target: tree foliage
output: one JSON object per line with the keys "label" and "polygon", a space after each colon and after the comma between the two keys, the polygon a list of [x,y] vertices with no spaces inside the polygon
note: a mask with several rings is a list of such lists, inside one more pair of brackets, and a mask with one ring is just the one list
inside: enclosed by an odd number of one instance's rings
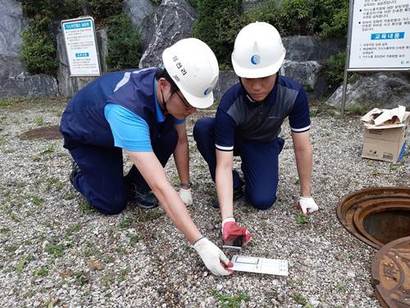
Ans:
{"label": "tree foliage", "polygon": [[348,0],[283,0],[280,4],[274,0],[270,0],[263,3],[259,6],[245,14],[246,20],[250,22],[257,21],[265,21],[275,26],[282,36],[295,35],[318,35],[323,38],[338,37],[342,37],[346,36],[348,23]]}
{"label": "tree foliage", "polygon": [[38,26],[34,23],[22,33],[23,47],[21,53],[22,59],[30,73],[36,74],[43,73],[53,75],[55,75],[57,69],[56,50],[54,43],[46,31],[41,28],[45,26],[40,22],[38,22]]}
{"label": "tree foliage", "polygon": [[241,0],[199,0],[197,2],[199,15],[193,29],[193,35],[207,43],[214,52],[220,64],[223,67],[227,65],[230,66],[230,55],[233,49],[233,44],[237,34],[243,25],[241,17]]}
{"label": "tree foliage", "polygon": [[30,73],[44,73],[52,75],[56,75],[58,67],[56,57],[56,39],[55,35],[58,31],[61,20],[73,18],[83,15],[89,15],[93,17],[97,25],[102,25],[108,21],[110,29],[108,30],[110,55],[107,60],[108,64],[111,68],[123,68],[129,65],[133,67],[137,66],[140,53],[139,40],[139,36],[136,30],[132,26],[126,16],[118,17],[117,15],[122,13],[123,0],[22,0],[23,15],[30,20],[30,25],[23,33],[23,40],[21,56],[27,68]]}
{"label": "tree foliage", "polygon": [[142,49],[139,32],[133,26],[128,16],[124,14],[120,14],[110,18],[107,23],[108,29],[107,33],[108,37],[108,55],[106,60],[109,70],[117,70],[127,68],[133,68],[138,67],[140,56],[141,58]]}

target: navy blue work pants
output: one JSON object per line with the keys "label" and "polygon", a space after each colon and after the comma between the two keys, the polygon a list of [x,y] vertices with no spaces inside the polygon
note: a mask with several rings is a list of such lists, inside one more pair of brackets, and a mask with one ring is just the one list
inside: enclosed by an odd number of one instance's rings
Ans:
{"label": "navy blue work pants", "polygon": [[[239,138],[235,140],[234,149],[234,156],[240,156],[242,161],[241,168],[243,172],[245,183],[245,196],[247,201],[254,207],[261,210],[269,209],[275,203],[278,183],[278,157],[284,145],[284,140],[278,137],[271,142],[265,143],[250,141],[244,141]],[[202,118],[196,122],[193,133],[199,151],[207,163],[213,180],[215,181],[216,160],[215,143],[215,118]],[[236,189],[242,184],[238,174],[234,171],[233,176],[233,188]]]}
{"label": "navy blue work pants", "polygon": [[[99,211],[105,214],[118,214],[126,207],[130,183],[134,184],[141,190],[149,190],[149,186],[135,166],[133,165],[126,177],[123,176],[123,164],[122,149],[114,147],[104,147],[85,144],[79,144],[69,147],[69,152],[78,165],[81,171],[74,178],[74,186],[87,200],[91,205]],[[169,158],[174,151],[177,143],[177,133],[175,129],[171,129],[170,131],[159,136],[155,140],[151,140],[154,152],[161,164],[165,166]]]}

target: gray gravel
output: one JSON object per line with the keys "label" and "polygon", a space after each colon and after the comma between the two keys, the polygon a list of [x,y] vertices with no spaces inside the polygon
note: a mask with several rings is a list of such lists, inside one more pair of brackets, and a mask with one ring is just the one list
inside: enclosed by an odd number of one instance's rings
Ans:
{"label": "gray gravel", "polygon": [[[281,172],[277,203],[271,210],[259,212],[240,202],[236,209],[236,218],[251,230],[254,236],[253,242],[242,254],[288,260],[290,272],[287,278],[264,275],[237,273],[227,278],[216,277],[208,273],[197,255],[189,246],[160,209],[145,211],[130,205],[121,215],[108,217],[91,210],[80,196],[69,184],[70,160],[60,140],[20,140],[18,136],[29,129],[58,123],[64,104],[60,99],[47,103],[37,101],[31,102],[0,103],[0,307],[34,307],[214,307],[229,303],[238,307],[379,307],[378,302],[374,295],[370,272],[371,264],[376,251],[353,237],[340,225],[335,214],[337,203],[345,194],[370,186],[410,185],[409,155],[400,165],[361,159],[362,126],[358,117],[347,117],[346,121],[324,114],[313,118],[312,139],[314,150],[314,196],[321,209],[304,224],[297,223],[298,212],[292,205],[298,194],[298,184],[291,139],[287,125],[283,131],[286,144],[281,156]],[[190,209],[193,218],[204,234],[220,246],[219,213],[210,206],[216,196],[214,186],[209,177],[206,166],[196,149],[191,137],[191,170],[195,203]],[[170,181],[177,183],[176,172],[172,160],[167,167]]]}

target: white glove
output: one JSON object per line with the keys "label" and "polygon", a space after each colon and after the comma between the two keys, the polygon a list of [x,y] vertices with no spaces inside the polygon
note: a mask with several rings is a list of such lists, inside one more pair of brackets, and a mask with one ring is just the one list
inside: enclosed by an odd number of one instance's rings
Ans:
{"label": "white glove", "polygon": [[229,260],[221,250],[217,246],[207,239],[208,238],[203,237],[196,242],[193,247],[199,255],[207,268],[215,275],[228,275],[233,272],[228,270],[220,263],[224,263],[226,267],[232,266]]}
{"label": "white glove", "polygon": [[185,204],[185,205],[189,206],[193,204],[192,193],[191,195],[191,190],[190,188],[186,189],[184,188],[180,188],[179,193],[179,195],[182,200]]}
{"label": "white glove", "polygon": [[298,203],[303,213],[303,214],[307,215],[306,214],[312,213],[318,210],[318,206],[312,197],[300,197],[299,201]]}

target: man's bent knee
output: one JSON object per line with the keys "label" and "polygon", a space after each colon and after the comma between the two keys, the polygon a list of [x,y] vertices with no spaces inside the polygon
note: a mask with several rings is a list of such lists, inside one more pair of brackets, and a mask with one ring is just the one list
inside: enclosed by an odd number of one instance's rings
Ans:
{"label": "man's bent knee", "polygon": [[90,204],[98,211],[104,214],[109,215],[114,215],[118,214],[123,211],[126,207],[127,203],[125,198],[121,197],[122,198],[114,198],[110,200],[99,201],[97,202],[95,201]]}
{"label": "man's bent knee", "polygon": [[197,121],[194,126],[193,131],[193,136],[196,141],[201,140],[202,140],[204,136],[209,135],[211,129],[213,129],[214,125],[214,118],[206,117],[207,118],[202,118]]}
{"label": "man's bent knee", "polygon": [[270,196],[265,197],[255,196],[251,196],[247,198],[249,203],[255,208],[259,210],[267,210],[271,208],[276,201],[276,196]]}

